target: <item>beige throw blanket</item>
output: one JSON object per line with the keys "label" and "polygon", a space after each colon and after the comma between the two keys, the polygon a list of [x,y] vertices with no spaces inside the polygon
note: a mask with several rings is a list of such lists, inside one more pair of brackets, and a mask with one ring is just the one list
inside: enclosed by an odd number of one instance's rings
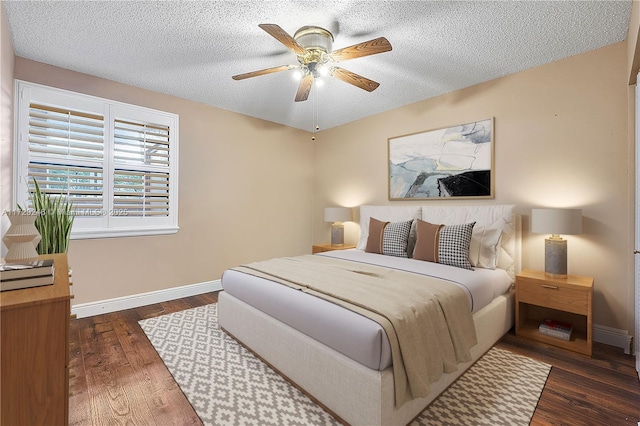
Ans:
{"label": "beige throw blanket", "polygon": [[321,256],[306,255],[297,257],[281,258],[248,264],[233,269],[281,283],[317,296],[361,314],[379,323],[386,331],[391,348],[395,386],[395,403],[398,407],[410,399],[427,396],[430,391],[430,384],[438,380],[442,374],[456,371],[459,363],[471,361],[470,348],[477,343],[474,325],[466,293],[456,285],[439,279],[391,269]]}

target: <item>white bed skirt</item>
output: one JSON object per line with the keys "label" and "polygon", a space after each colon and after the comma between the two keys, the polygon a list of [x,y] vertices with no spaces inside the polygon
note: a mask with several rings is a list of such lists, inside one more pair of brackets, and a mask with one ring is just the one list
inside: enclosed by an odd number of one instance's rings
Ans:
{"label": "white bed skirt", "polygon": [[432,401],[499,340],[514,324],[514,302],[513,291],[498,297],[490,304],[473,315],[479,343],[470,350],[474,361],[460,365],[456,372],[444,375],[432,385],[432,391],[429,397],[415,399],[397,408],[394,403],[393,373],[391,367],[381,372],[368,368],[228,294],[223,291],[218,296],[218,320],[221,328],[248,347],[288,378],[343,420],[352,425],[373,426],[407,425]]}

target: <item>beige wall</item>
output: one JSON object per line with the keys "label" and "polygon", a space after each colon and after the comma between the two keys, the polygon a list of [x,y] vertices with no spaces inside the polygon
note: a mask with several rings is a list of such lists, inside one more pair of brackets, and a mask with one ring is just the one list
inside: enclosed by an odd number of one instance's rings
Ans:
{"label": "beige wall", "polygon": [[307,133],[301,131],[174,97],[148,91],[17,57],[15,64],[15,78],[179,114],[179,231],[176,235],[82,240],[71,240],[68,259],[74,271],[75,304],[97,301],[218,279],[226,268],[245,262],[276,256],[296,255],[310,252],[311,237],[312,143]]}
{"label": "beige wall", "polygon": [[[13,142],[13,99],[14,85],[13,81],[14,63],[13,44],[4,9],[0,4],[0,213],[12,208],[12,180],[13,158],[12,154]],[[4,234],[10,223],[3,214],[0,218],[0,236]],[[0,257],[4,257],[7,248],[1,243]]]}
{"label": "beige wall", "polygon": [[[468,204],[513,203],[524,217],[523,267],[540,269],[544,268],[544,236],[529,233],[529,216],[531,207],[582,207],[584,216],[582,235],[566,236],[569,241],[569,273],[595,276],[595,300],[594,317],[596,323],[633,332],[632,231],[629,226],[632,209],[629,201],[630,175],[627,103],[628,84],[626,42],[617,44],[417,103],[320,133],[314,146],[314,166],[317,171],[314,196],[314,243],[327,242],[329,238],[328,224],[322,222],[322,207],[334,205],[356,206],[363,204],[414,204],[418,201],[388,202],[387,138],[491,117],[495,118],[495,200],[457,201],[427,201],[444,204]],[[345,228],[347,242],[356,243],[359,227],[349,222]]]}

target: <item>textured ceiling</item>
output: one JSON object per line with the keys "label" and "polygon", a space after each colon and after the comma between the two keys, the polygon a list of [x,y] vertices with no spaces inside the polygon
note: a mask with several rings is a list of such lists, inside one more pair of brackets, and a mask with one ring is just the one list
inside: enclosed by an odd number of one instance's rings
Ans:
{"label": "textured ceiling", "polygon": [[[617,42],[626,39],[632,1],[286,1],[22,1],[3,0],[17,56],[199,102],[309,131],[314,129],[314,104],[321,130]],[[290,34],[305,25],[318,25],[331,31],[335,38],[333,48],[337,49],[382,36],[387,37],[394,49],[389,52],[342,62],[340,66],[380,83],[380,88],[370,93],[330,77],[322,87],[314,88],[306,102],[293,103],[298,84],[288,71],[237,81],[232,80],[232,75],[283,65],[296,64],[296,56],[257,25],[261,23],[277,24]]]}

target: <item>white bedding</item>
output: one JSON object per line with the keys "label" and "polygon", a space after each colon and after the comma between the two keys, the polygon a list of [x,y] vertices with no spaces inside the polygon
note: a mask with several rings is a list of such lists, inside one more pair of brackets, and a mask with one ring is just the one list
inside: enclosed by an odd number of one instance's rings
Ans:
{"label": "white bedding", "polygon": [[512,284],[512,280],[505,270],[476,268],[472,270],[468,270],[436,263],[428,262],[406,258],[402,258],[371,253],[356,249],[341,250],[319,253],[318,255],[382,266],[423,275],[431,276],[446,280],[458,285],[467,292],[472,312],[475,313],[487,305],[496,297],[508,291]]}
{"label": "white bedding", "polygon": [[[280,284],[230,269],[223,274],[222,283],[225,292],[264,312],[303,333],[370,368],[377,370],[383,370],[391,365],[391,353],[388,340],[383,328],[376,322],[349,310],[316,297]],[[347,250],[327,252],[318,255],[383,266],[444,279],[462,287],[467,292],[472,312],[477,312],[490,303],[496,296],[506,293],[511,285],[511,279],[505,271],[500,269],[493,270],[477,268],[473,271],[418,260],[367,253],[361,250]]]}

